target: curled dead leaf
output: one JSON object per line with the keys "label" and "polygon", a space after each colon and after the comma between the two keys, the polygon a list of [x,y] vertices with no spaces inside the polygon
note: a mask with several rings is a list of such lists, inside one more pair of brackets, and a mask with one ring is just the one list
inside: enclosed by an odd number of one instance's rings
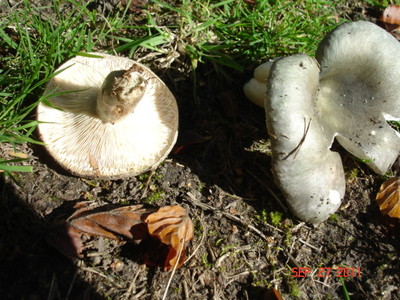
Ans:
{"label": "curled dead leaf", "polygon": [[266,290],[262,296],[262,300],[283,300],[283,298],[279,291],[274,288],[269,288],[271,289]]}
{"label": "curled dead leaf", "polygon": [[390,24],[400,25],[400,6],[398,5],[390,5],[384,10],[379,20],[385,23]]}
{"label": "curled dead leaf", "polygon": [[157,237],[162,243],[169,246],[169,251],[164,266],[164,270],[169,270],[182,265],[186,257],[185,244],[193,238],[193,224],[185,209],[179,206],[168,206],[161,208],[157,211],[147,216],[144,221],[147,223],[149,233],[153,236]]}
{"label": "curled dead leaf", "polygon": [[186,210],[179,206],[169,206],[163,207],[156,211],[153,209],[145,209],[140,205],[125,206],[121,207],[99,206],[92,206],[90,202],[78,202],[74,207],[75,211],[67,220],[56,224],[47,237],[48,242],[62,253],[67,256],[79,258],[83,258],[85,247],[82,237],[83,235],[92,236],[101,236],[109,239],[129,241],[141,241],[139,245],[144,252],[144,260],[146,264],[157,265],[164,264],[164,270],[169,270],[181,266],[185,259],[185,243],[193,238],[193,225],[187,214]]}
{"label": "curled dead leaf", "polygon": [[400,40],[400,6],[398,5],[389,5],[384,11],[379,19],[384,25],[386,30],[393,35],[396,39]]}
{"label": "curled dead leaf", "polygon": [[378,204],[382,213],[391,216],[389,217],[400,218],[400,177],[394,177],[384,182],[381,186],[376,198]]}
{"label": "curled dead leaf", "polygon": [[138,240],[143,239],[147,234],[147,230],[142,226],[142,216],[150,212],[149,210],[143,209],[141,205],[134,205],[132,206],[125,206],[112,209],[97,208],[98,210],[89,207],[84,207],[76,211],[67,221],[69,225],[82,232],[97,236],[101,236],[112,239],[119,239],[122,237],[129,239]]}

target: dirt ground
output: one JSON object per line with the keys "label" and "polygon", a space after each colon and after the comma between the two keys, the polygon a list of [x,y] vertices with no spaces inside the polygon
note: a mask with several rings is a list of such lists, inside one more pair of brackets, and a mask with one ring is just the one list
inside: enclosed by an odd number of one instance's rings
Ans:
{"label": "dirt ground", "polygon": [[[141,245],[114,242],[101,238],[89,238],[90,246],[83,259],[69,259],[46,242],[54,222],[66,215],[70,206],[77,201],[95,201],[101,204],[131,205],[140,203],[147,207],[179,204],[187,209],[194,223],[195,238],[188,246],[188,260],[173,276],[167,299],[274,299],[269,294],[270,288],[278,289],[285,299],[344,299],[341,268],[355,271],[343,280],[351,299],[400,299],[399,222],[382,216],[374,199],[383,178],[376,175],[336,145],[342,157],[347,176],[346,196],[336,216],[316,227],[297,221],[285,207],[283,199],[272,178],[267,136],[263,111],[245,100],[241,87],[251,75],[252,65],[243,74],[226,70],[217,74],[210,64],[199,65],[197,72],[198,79],[197,102],[192,100],[194,89],[191,75],[183,65],[179,68],[157,68],[158,61],[150,57],[146,62],[166,82],[177,99],[180,111],[180,138],[198,136],[197,142],[176,155],[171,154],[152,176],[148,174],[122,180],[90,180],[71,176],[53,163],[40,146],[22,145],[17,149],[32,156],[28,163],[34,166],[34,172],[14,174],[13,178],[1,178],[0,223],[0,294],[2,299],[161,299],[171,275],[158,267],[149,267],[141,263],[142,251]],[[376,12],[355,1],[351,5],[343,6],[341,12],[345,18],[375,20]],[[310,272],[307,277],[295,277],[294,269],[307,267]],[[11,146],[2,144],[1,155],[6,157]],[[331,277],[321,272],[331,268]]]}

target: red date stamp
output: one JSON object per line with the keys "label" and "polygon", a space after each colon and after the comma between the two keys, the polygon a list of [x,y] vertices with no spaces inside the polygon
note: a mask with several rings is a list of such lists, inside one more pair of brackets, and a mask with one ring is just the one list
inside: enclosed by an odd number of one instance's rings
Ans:
{"label": "red date stamp", "polygon": [[316,270],[314,272],[311,268],[307,267],[295,267],[291,269],[292,271],[292,277],[300,277],[298,278],[307,277],[310,275],[313,275],[321,278],[324,277],[342,277],[346,278],[351,277],[361,277],[361,267],[353,268],[355,267],[337,267],[333,268],[327,267],[320,267]]}

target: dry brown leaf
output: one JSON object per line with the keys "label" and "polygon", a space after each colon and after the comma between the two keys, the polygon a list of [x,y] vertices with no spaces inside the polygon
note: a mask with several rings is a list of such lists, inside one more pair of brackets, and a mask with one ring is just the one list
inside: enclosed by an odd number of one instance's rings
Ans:
{"label": "dry brown leaf", "polygon": [[193,225],[185,209],[179,206],[167,206],[159,209],[158,211],[148,215],[144,220],[148,226],[148,230],[151,235],[156,237],[164,244],[169,245],[169,251],[164,266],[164,270],[172,270],[175,266],[178,267],[182,265],[186,258],[185,243],[189,241],[193,238]]}
{"label": "dry brown leaf", "polygon": [[382,213],[390,216],[391,217],[400,218],[400,177],[394,177],[384,182],[381,186],[376,198],[378,204]]}
{"label": "dry brown leaf", "polygon": [[[123,238],[126,240],[143,240],[139,245],[143,245],[144,255],[145,262],[151,265],[159,265],[160,259],[164,265],[164,270],[169,270],[181,266],[185,259],[185,243],[193,238],[193,225],[187,214],[186,210],[179,206],[172,206],[162,207],[157,211],[147,209],[143,209],[141,205],[129,206],[114,208],[107,207],[91,206],[86,202],[79,202],[74,207],[76,210],[65,222],[56,226],[48,236],[48,242],[65,255],[79,258],[83,257],[84,244],[82,240],[82,235],[101,236],[106,238],[120,240]],[[158,240],[157,245],[152,242]]]}
{"label": "dry brown leaf", "polygon": [[386,30],[390,33],[398,40],[400,40],[400,6],[396,5],[392,5],[388,7],[384,10],[384,11],[379,19],[384,25]]}
{"label": "dry brown leaf", "polygon": [[129,239],[138,240],[142,239],[149,234],[148,233],[141,220],[143,215],[153,212],[142,208],[141,204],[132,206],[127,206],[111,209],[113,210],[104,210],[104,208],[97,208],[101,210],[96,212],[93,208],[84,207],[75,212],[67,221],[69,225],[82,232],[92,235],[101,236],[112,239],[119,239],[122,237]]}
{"label": "dry brown leaf", "polygon": [[56,248],[63,254],[70,257],[83,258],[84,244],[82,240],[82,235],[100,236],[111,239],[120,240],[123,238],[130,240],[140,240],[149,235],[146,225],[141,220],[143,216],[155,210],[144,210],[140,205],[122,207],[111,209],[106,207],[90,206],[91,202],[77,202],[74,207],[76,210],[65,222],[58,224],[50,231],[47,237],[47,241]]}
{"label": "dry brown leaf", "polygon": [[386,24],[391,24],[400,25],[400,6],[398,5],[391,5],[387,7],[382,14],[379,20],[385,23]]}
{"label": "dry brown leaf", "polygon": [[279,291],[273,288],[269,288],[271,289],[266,290],[263,294],[261,298],[263,300],[283,300],[283,298]]}
{"label": "dry brown leaf", "polygon": [[65,224],[54,227],[53,231],[50,231],[46,238],[47,242],[52,246],[59,250],[63,255],[70,257],[79,258],[84,258],[83,253],[84,247],[83,242],[81,238],[82,233],[74,228]]}

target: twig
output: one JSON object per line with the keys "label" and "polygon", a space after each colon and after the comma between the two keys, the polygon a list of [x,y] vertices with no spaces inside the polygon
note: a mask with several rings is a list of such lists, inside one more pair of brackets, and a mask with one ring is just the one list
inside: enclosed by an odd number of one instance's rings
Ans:
{"label": "twig", "polygon": [[[174,275],[180,260],[183,249],[185,245],[185,243],[184,239],[180,239],[180,244],[181,246],[179,250],[177,259],[174,266],[167,284],[164,294],[162,298],[162,300],[165,300],[167,296],[168,291]],[[186,237],[186,234],[185,235]]]}
{"label": "twig", "polygon": [[289,265],[294,266],[298,268],[302,267],[297,261],[293,255],[289,252],[283,249],[283,251],[287,256],[288,257],[287,262],[289,262]]}
{"label": "twig", "polygon": [[136,283],[135,285],[138,276],[140,273],[141,269],[139,267],[139,269],[136,273],[131,282],[129,287],[128,288],[128,289],[125,294],[125,300],[128,300],[130,297],[133,290],[136,290]]}
{"label": "twig", "polygon": [[233,253],[236,253],[240,251],[246,251],[251,250],[251,246],[250,245],[246,245],[241,247],[236,247],[232,250],[234,251],[229,251],[218,258],[215,263],[215,267],[219,268],[221,264],[224,259],[228,257]]}
{"label": "twig", "polygon": [[190,297],[189,296],[188,286],[187,285],[186,280],[183,281],[183,286],[185,298],[187,300],[189,300]]}
{"label": "twig", "polygon": [[[268,243],[270,243],[269,239],[259,230],[255,227],[249,224],[244,223],[241,219],[231,214],[222,211],[218,209],[207,204],[201,202],[196,199],[192,193],[188,192],[187,194],[190,198],[195,206],[197,206],[203,209],[221,213],[224,217],[238,223],[244,227],[246,227],[254,232],[258,235],[265,241]],[[293,265],[297,267],[300,267],[300,265],[296,260],[287,250],[283,249],[282,250],[286,255],[288,259],[292,266]],[[280,233],[285,233],[281,230],[273,226],[268,224],[269,227]]]}
{"label": "twig", "polygon": [[332,286],[322,281],[313,279],[314,284],[315,282],[319,283],[324,286],[329,288]]}
{"label": "twig", "polygon": [[226,276],[227,279],[231,279],[225,284],[225,287],[232,283],[232,282],[236,281],[238,277],[245,275],[247,275],[251,273],[250,271],[244,271],[234,275]]}
{"label": "twig", "polygon": [[[266,188],[268,191],[274,198],[285,212],[288,212],[288,210],[287,208],[282,202],[277,195],[273,192],[271,188],[267,187],[269,186],[267,185],[254,174],[251,171],[247,170],[246,171],[246,172],[259,182],[262,186]],[[266,173],[263,170],[264,174]]]}
{"label": "twig", "polygon": [[114,285],[121,289],[124,288],[121,285],[116,282],[111,278],[107,276],[99,271],[95,270],[96,269],[86,267],[82,267],[82,270],[85,271],[95,274],[106,279]]}
{"label": "twig", "polygon": [[[269,241],[267,237],[259,230],[253,226],[249,224],[244,223],[241,219],[229,213],[222,211],[219,209],[211,206],[207,204],[201,202],[196,199],[192,193],[188,192],[187,194],[195,205],[207,210],[212,210],[210,211],[218,212],[225,216],[227,218],[238,223],[244,227],[248,228],[256,233],[266,241],[268,242]],[[283,233],[283,231],[269,224],[265,225],[278,232]]]}
{"label": "twig", "polygon": [[306,119],[304,119],[304,132],[303,136],[300,140],[299,144],[283,158],[281,159],[283,160],[287,160],[285,159],[289,158],[294,152],[295,154],[293,158],[294,159],[295,159],[300,150],[301,147],[304,142],[306,137],[309,130],[310,124],[312,120],[312,118],[311,117],[307,125],[306,124]]}
{"label": "twig", "polygon": [[199,220],[203,228],[203,233],[198,245],[197,246],[191,255],[185,260],[184,264],[187,264],[190,260],[197,252],[204,242],[204,240],[207,234],[206,228],[207,228],[205,224],[202,220],[202,218],[198,217]]}
{"label": "twig", "polygon": [[[260,236],[266,241],[269,242],[268,238],[259,230],[255,227],[253,225],[244,223],[241,219],[229,213],[223,212],[221,212],[225,217],[239,223],[240,224],[250,229],[255,232]],[[283,233],[283,231],[276,227],[267,223],[265,225],[270,228],[278,232]]]}
{"label": "twig", "polygon": [[54,298],[54,291],[55,283],[56,277],[55,279],[55,274],[53,274],[51,281],[51,286],[50,284],[49,292],[47,298],[47,300],[50,300]]}
{"label": "twig", "polygon": [[300,237],[298,240],[305,245],[317,251],[318,252],[322,251],[321,250],[321,248],[318,249],[318,248],[301,239]]}
{"label": "twig", "polygon": [[143,191],[140,199],[142,199],[146,197],[147,195],[148,188],[150,184],[152,178],[154,174],[154,171],[150,171],[149,175],[144,186],[144,190]]}
{"label": "twig", "polygon": [[142,290],[138,293],[134,295],[130,298],[130,300],[139,299],[143,299],[143,297],[144,299],[143,294],[145,294],[146,290],[144,289]]}
{"label": "twig", "polygon": [[72,289],[77,277],[77,271],[75,272],[69,287],[67,293],[66,298],[65,296],[65,300],[69,300],[68,299],[72,291]]}

